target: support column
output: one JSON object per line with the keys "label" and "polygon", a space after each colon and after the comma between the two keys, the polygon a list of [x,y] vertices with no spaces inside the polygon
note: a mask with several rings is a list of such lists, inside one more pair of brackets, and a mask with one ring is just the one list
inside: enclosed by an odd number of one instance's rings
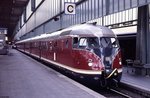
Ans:
{"label": "support column", "polygon": [[146,6],[139,7],[138,10],[138,21],[137,30],[136,45],[136,60],[140,60],[143,64],[150,63],[150,44],[149,46],[150,42],[150,31],[149,16],[149,5],[144,5]]}
{"label": "support column", "polygon": [[147,37],[146,35],[147,39],[147,63],[150,64],[150,4],[148,7],[149,11],[148,9],[148,28]]}

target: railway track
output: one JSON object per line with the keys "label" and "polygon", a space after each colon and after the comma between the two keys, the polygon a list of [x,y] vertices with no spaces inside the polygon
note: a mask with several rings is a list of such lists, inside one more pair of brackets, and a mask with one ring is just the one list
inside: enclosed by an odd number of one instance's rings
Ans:
{"label": "railway track", "polygon": [[80,83],[96,92],[106,97],[107,98],[150,98],[150,97],[142,95],[140,92],[135,92],[131,89],[127,88],[129,87],[125,88],[120,87],[122,86],[117,87],[103,88],[100,87],[95,84],[96,85],[91,85],[94,83],[87,83],[87,80],[85,84],[83,81],[77,81]]}
{"label": "railway track", "polygon": [[129,95],[119,91],[115,89],[108,89],[115,93],[119,95],[124,98],[134,98],[130,96]]}
{"label": "railway track", "polygon": [[133,88],[131,88],[127,86],[125,88],[121,86],[120,86],[116,88],[115,87],[111,88],[107,88],[106,92],[108,93],[98,92],[101,94],[107,97],[108,98],[150,98],[150,94],[145,92],[144,94],[143,92],[138,90],[138,89],[131,87]]}
{"label": "railway track", "polygon": [[133,97],[127,94],[123,93],[122,92],[115,89],[110,88],[108,89],[104,89],[97,92],[99,93],[107,98],[133,98]]}
{"label": "railway track", "polygon": [[86,80],[81,81],[75,80],[87,87],[95,91],[96,92],[97,92],[102,95],[103,95],[107,98],[150,98],[150,94],[149,92],[141,91],[141,90],[134,87],[128,86],[124,84],[121,83],[118,87],[114,87],[102,88],[97,85],[99,84],[94,83],[96,84],[92,83],[87,83],[87,80],[86,83],[84,81]]}

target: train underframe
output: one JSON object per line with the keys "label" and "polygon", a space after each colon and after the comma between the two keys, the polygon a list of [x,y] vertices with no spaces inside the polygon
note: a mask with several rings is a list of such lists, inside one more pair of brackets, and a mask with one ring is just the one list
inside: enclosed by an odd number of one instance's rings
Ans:
{"label": "train underframe", "polygon": [[[119,84],[122,76],[122,72],[118,72],[117,70],[115,71],[110,72],[112,73],[107,73],[106,71],[102,71],[102,74],[94,74],[90,75],[88,74],[84,74],[73,72],[69,70],[59,67],[61,70],[62,70],[68,75],[69,72],[69,76],[73,76],[70,78],[76,79],[80,81],[83,81],[83,83],[88,82],[90,84],[98,86],[105,88],[106,87],[118,87]],[[109,77],[107,76],[112,75]]]}

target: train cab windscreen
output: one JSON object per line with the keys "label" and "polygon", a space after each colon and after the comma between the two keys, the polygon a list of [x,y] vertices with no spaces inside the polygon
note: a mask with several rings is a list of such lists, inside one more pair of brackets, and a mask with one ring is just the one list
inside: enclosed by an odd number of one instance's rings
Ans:
{"label": "train cab windscreen", "polygon": [[107,48],[105,47],[113,48],[117,48],[119,45],[116,39],[116,38],[103,37],[101,38],[100,39],[100,43],[102,48]]}
{"label": "train cab windscreen", "polygon": [[80,38],[79,43],[79,48],[88,49],[92,49],[101,48],[99,47],[104,48],[108,47],[111,48],[115,48],[119,47],[119,45],[117,39],[112,37],[113,38],[109,37],[100,37],[102,38],[94,37],[89,37],[87,38]]}
{"label": "train cab windscreen", "polygon": [[100,52],[101,54],[100,49],[99,38],[97,37],[89,37],[85,38],[80,38],[79,42],[79,46],[77,46],[81,49],[85,49],[89,51],[93,52],[97,55],[100,56]]}
{"label": "train cab windscreen", "polygon": [[[101,53],[107,50],[111,51],[113,50],[111,49],[115,50],[117,50],[115,49],[119,47],[119,44],[116,38],[112,37],[100,37],[102,38],[94,37],[83,37],[85,38],[80,38],[78,46],[78,48],[83,49],[85,49],[95,53],[96,55],[101,56]],[[110,53],[107,51],[108,52],[104,54],[107,54],[112,55],[112,52]]]}
{"label": "train cab windscreen", "polygon": [[97,48],[101,47],[99,45],[99,39],[96,37],[89,37],[87,38],[80,38],[79,43],[79,48],[87,49],[88,50]]}

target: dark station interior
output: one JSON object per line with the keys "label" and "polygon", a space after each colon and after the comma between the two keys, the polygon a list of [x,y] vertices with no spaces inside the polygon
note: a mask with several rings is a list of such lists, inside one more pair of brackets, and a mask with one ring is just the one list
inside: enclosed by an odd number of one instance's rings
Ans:
{"label": "dark station interior", "polygon": [[122,59],[123,65],[126,65],[126,61],[127,59],[131,59],[134,60],[136,56],[136,35],[134,34],[132,35],[118,35],[118,38],[120,45],[122,53]]}

